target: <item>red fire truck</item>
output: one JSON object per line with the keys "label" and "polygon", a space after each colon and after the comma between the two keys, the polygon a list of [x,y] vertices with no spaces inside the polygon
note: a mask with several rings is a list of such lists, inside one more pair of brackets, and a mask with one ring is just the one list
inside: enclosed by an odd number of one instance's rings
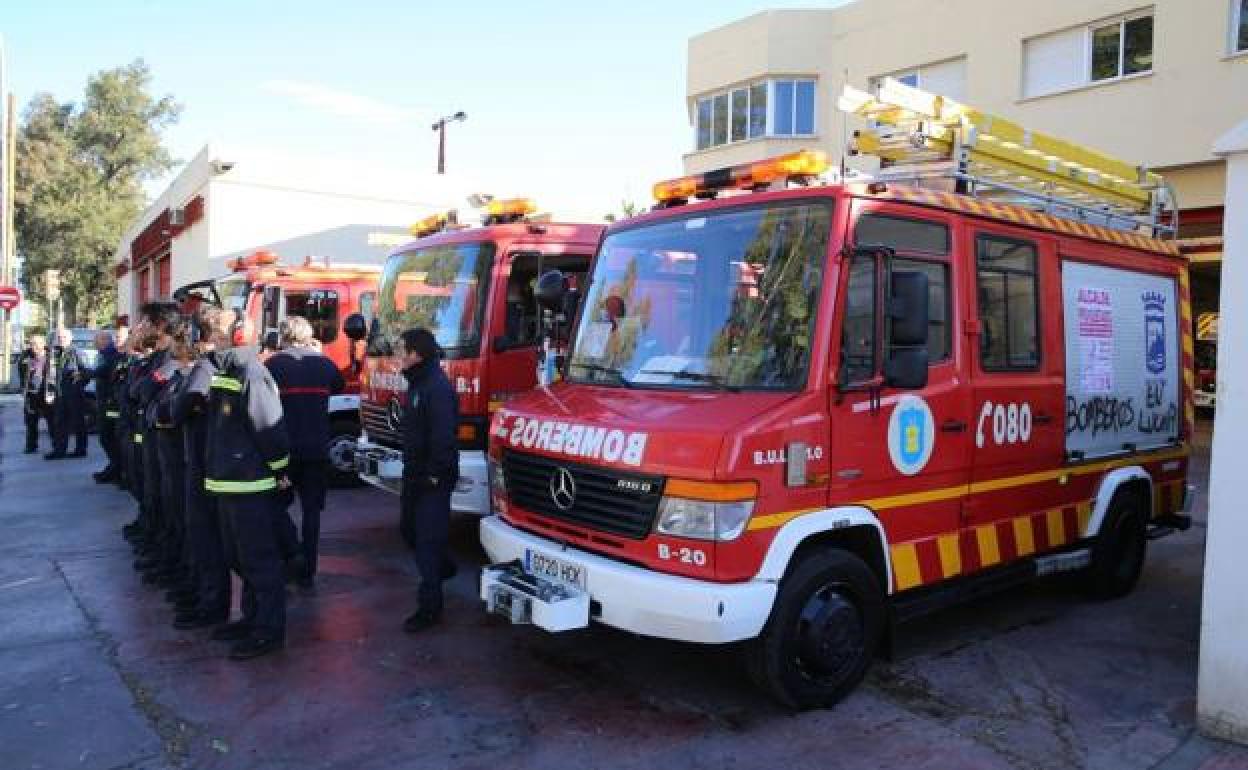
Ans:
{"label": "red fire truck", "polygon": [[363,348],[340,331],[341,319],[358,312],[371,316],[376,303],[379,265],[332,263],[326,258],[318,264],[310,256],[298,265],[283,265],[276,253],[262,250],[228,262],[231,273],[223,277],[189,284],[174,292],[175,299],[182,303],[194,297],[230,309],[239,309],[255,323],[262,339],[272,341],[282,320],[289,315],[302,316],[310,322],[325,354],[338,366],[348,384],[344,393],[330,397],[331,438],[328,450],[334,483],[340,485],[356,482],[352,452],[360,431],[359,416],[360,398],[359,374]]}
{"label": "red fire truck", "polygon": [[461,480],[453,493],[452,506],[455,511],[482,514],[489,510],[485,455],[488,419],[493,408],[536,385],[543,335],[542,314],[533,287],[541,274],[557,270],[571,283],[584,276],[604,227],[600,225],[554,223],[529,220],[536,208],[530,199],[490,200],[480,227],[459,227],[455,215],[434,215],[411,228],[417,239],[396,250],[388,259],[380,283],[377,315],[370,320],[361,410],[364,428],[355,453],[356,469],[364,481],[398,494],[402,476],[402,445],[400,423],[407,386],[396,350],[398,336],[407,328],[422,326],[433,332],[445,352],[444,367],[460,397]]}
{"label": "red fire truck", "polygon": [[556,632],[596,622],[642,635],[711,644],[742,642],[746,671],[779,701],[798,708],[831,705],[854,687],[898,622],[989,590],[1057,571],[1080,571],[1091,594],[1109,598],[1129,592],[1141,574],[1148,539],[1186,527],[1192,371],[1187,267],[1160,223],[1166,187],[1156,175],[889,81],[877,97],[850,90],[851,107],[875,126],[856,135],[857,147],[882,157],[884,166],[871,184],[822,184],[823,153],[804,152],[658,184],[656,211],[609,228],[596,254],[562,382],[506,403],[491,423],[490,466],[493,515],[480,522],[481,541],[493,564],[483,569],[481,597],[491,611]]}

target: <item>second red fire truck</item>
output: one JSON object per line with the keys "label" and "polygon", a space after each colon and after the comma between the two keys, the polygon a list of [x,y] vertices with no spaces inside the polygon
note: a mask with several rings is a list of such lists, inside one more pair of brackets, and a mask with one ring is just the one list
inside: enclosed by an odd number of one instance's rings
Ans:
{"label": "second red fire truck", "polygon": [[490,483],[496,513],[481,522],[481,542],[494,563],[482,572],[481,595],[491,611],[556,632],[601,623],[638,634],[708,644],[741,643],[745,670],[779,701],[802,708],[832,704],[856,686],[897,622],[1045,573],[1079,572],[1090,594],[1120,597],[1138,582],[1149,539],[1187,526],[1189,444],[1192,430],[1192,340],[1187,266],[1165,231],[1166,186],[1157,175],[888,80],[877,96],[847,89],[842,107],[872,121],[856,138],[856,150],[882,158],[883,170],[870,184],[819,184],[827,161],[808,151],[658,184],[656,211],[610,227],[597,251],[562,381],[504,404],[491,423]]}
{"label": "second red fire truck", "polygon": [[395,251],[387,261],[378,289],[377,312],[370,322],[361,411],[364,429],[355,453],[356,470],[364,481],[398,494],[402,476],[401,418],[407,386],[396,349],[398,337],[407,328],[421,326],[432,331],[445,352],[444,367],[459,396],[461,478],[452,498],[453,510],[481,515],[489,511],[485,451],[489,416],[500,404],[531,389],[538,380],[538,364],[546,346],[544,310],[539,303],[538,278],[548,272],[573,285],[584,276],[604,227],[590,224],[568,224],[534,220],[535,205],[528,199],[490,200],[480,227],[460,227],[453,216],[435,215],[412,227],[417,239]]}

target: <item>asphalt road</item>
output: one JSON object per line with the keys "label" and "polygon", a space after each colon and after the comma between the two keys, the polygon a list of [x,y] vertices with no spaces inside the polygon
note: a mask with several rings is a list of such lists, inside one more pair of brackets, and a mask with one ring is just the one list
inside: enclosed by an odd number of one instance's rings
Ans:
{"label": "asphalt road", "polygon": [[[230,662],[204,632],[178,633],[159,594],[139,584],[118,528],[133,516],[128,496],[90,481],[101,456],[50,463],[21,453],[21,405],[8,398],[0,415],[0,768],[566,768],[1150,768],[1248,768],[1248,751],[1209,741],[1193,732],[1204,524],[1202,499],[1192,532],[1152,543],[1141,587],[1117,603],[1089,603],[1060,578],[1035,584],[906,626],[897,660],[879,662],[866,685],[834,710],[794,715],[778,708],[749,686],[732,651],[643,639],[602,628],[557,636],[487,618],[476,598],[476,571],[483,560],[470,519],[454,524],[454,552],[465,569],[450,583],[445,626],[416,638],[399,630],[415,599],[415,568],[396,534],[397,500],[370,488],[332,492],[324,521],[322,575],[316,594],[291,593],[287,650],[246,664]],[[1196,460],[1196,481],[1204,484],[1207,429]]]}

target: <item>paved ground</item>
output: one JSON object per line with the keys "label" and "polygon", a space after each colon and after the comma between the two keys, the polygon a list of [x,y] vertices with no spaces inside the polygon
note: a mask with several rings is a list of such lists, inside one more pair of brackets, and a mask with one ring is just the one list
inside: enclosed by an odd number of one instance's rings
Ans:
{"label": "paved ground", "polygon": [[[100,457],[51,463],[20,453],[20,406],[9,399],[0,410],[0,769],[14,768],[527,768],[1071,768],[1248,768],[1248,751],[1199,738],[1193,730],[1203,521],[1188,534],[1153,543],[1141,588],[1129,598],[1109,604],[1087,604],[1062,580],[1031,586],[908,627],[899,660],[878,664],[868,683],[835,710],[793,716],[775,707],[748,687],[731,652],[646,640],[599,628],[557,637],[491,621],[477,604],[475,570],[466,568],[450,585],[449,622],[440,631],[415,639],[398,630],[413,605],[414,569],[393,531],[396,500],[368,489],[334,492],[326,515],[322,582],[316,595],[292,594],[288,649],[281,655],[237,665],[201,633],[176,633],[160,596],[139,584],[117,530],[132,515],[128,497],[90,482]],[[455,527],[455,551],[464,564],[482,563],[471,521]]]}

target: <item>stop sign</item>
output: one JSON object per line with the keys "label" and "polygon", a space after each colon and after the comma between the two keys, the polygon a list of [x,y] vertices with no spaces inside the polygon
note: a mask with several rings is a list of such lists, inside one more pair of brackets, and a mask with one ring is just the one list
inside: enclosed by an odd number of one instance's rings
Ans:
{"label": "stop sign", "polygon": [[0,308],[7,310],[13,310],[21,301],[21,295],[18,288],[10,286],[0,286]]}

